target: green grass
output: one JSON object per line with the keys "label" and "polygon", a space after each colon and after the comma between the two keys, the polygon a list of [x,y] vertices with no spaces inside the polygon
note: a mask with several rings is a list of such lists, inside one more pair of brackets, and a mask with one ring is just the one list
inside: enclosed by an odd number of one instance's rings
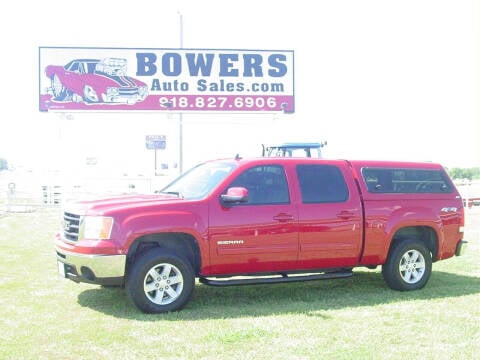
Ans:
{"label": "green grass", "polygon": [[[358,269],[353,278],[299,283],[218,288],[197,284],[194,297],[183,311],[159,315],[147,315],[140,312],[129,303],[122,289],[101,287],[85,284],[76,284],[58,277],[53,242],[60,216],[57,209],[40,209],[30,214],[8,214],[0,217],[0,243],[2,254],[0,265],[0,359],[285,359],[463,359],[475,359],[480,351],[480,262],[479,225],[474,226],[475,231],[467,235],[473,238],[466,255],[435,263],[430,281],[423,290],[412,292],[395,292],[386,287],[379,270]],[[480,223],[480,211],[469,219],[476,224]]]}

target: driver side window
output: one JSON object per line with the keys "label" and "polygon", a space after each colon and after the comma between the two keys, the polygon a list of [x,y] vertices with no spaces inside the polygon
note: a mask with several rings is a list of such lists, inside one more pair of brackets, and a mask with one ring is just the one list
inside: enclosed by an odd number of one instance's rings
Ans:
{"label": "driver side window", "polygon": [[288,189],[288,185],[283,167],[279,166],[271,165],[266,166],[262,165],[251,168],[242,173],[231,183],[229,187],[245,187],[248,191],[248,201],[245,205],[274,204],[285,204],[290,202]]}

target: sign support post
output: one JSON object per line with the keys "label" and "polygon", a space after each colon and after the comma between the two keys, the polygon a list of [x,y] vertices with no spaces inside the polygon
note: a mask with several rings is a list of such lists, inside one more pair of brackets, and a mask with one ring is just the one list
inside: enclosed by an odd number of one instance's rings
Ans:
{"label": "sign support post", "polygon": [[[179,170],[180,176],[183,172],[183,114],[180,110],[179,117]],[[179,16],[180,36],[179,41],[180,39],[180,49],[183,49],[183,15],[179,12],[178,11]]]}

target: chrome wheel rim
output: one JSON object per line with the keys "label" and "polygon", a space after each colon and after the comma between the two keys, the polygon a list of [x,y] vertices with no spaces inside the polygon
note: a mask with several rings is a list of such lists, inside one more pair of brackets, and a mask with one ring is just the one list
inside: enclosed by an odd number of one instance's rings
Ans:
{"label": "chrome wheel rim", "polygon": [[410,250],[402,256],[399,266],[400,275],[405,282],[411,284],[415,284],[421,280],[425,272],[426,265],[425,260],[423,256],[419,251],[415,250]]}
{"label": "chrome wheel rim", "polygon": [[154,266],[148,271],[144,279],[144,290],[145,294],[150,301],[158,305],[166,305],[175,301],[182,293],[184,283],[182,274],[176,266],[168,263],[162,263]]}

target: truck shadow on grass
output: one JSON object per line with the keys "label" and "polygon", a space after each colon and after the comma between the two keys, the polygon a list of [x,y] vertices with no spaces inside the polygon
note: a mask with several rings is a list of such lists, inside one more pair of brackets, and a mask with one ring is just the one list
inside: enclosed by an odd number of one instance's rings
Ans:
{"label": "truck shadow on grass", "polygon": [[142,313],[130,303],[123,288],[94,288],[85,290],[78,295],[78,304],[114,317],[147,321],[170,320],[196,320],[261,316],[282,313],[304,313],[322,317],[321,311],[366,306],[372,306],[412,300],[429,300],[458,297],[480,293],[480,278],[437,271],[433,273],[429,282],[425,288],[418,291],[402,292],[392,290],[386,286],[380,273],[357,271],[352,278],[337,280],[325,280],[280,284],[237,286],[221,288],[198,284],[196,286],[193,297],[183,310],[177,312],[153,315]]}

